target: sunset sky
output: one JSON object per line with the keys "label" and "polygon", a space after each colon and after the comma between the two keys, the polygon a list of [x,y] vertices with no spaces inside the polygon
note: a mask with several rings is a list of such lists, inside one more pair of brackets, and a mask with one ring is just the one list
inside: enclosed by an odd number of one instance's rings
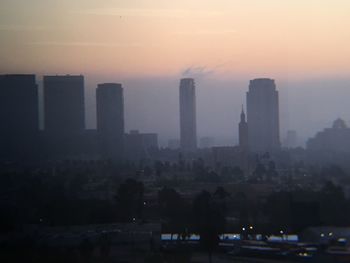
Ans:
{"label": "sunset sky", "polygon": [[55,1],[51,0],[2,0],[0,11],[1,48],[0,53],[0,70],[4,72],[68,73],[99,74],[116,74],[120,76],[130,76],[175,75],[184,71],[189,67],[194,67],[201,72],[218,74],[223,76],[236,75],[248,76],[271,75],[278,77],[297,77],[324,75],[345,75],[350,73],[350,1],[346,0],[181,0],[174,1],[158,0],[106,0],[102,1],[94,0]]}

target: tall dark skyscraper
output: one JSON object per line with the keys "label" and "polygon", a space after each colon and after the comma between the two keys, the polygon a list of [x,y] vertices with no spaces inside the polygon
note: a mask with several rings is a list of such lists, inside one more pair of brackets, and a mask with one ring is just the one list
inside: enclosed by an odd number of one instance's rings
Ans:
{"label": "tall dark skyscraper", "polygon": [[279,122],[279,105],[278,92],[276,89],[275,81],[272,79],[262,78],[260,79],[255,79],[250,81],[249,90],[247,93],[247,114],[249,131],[248,129],[249,146],[250,150],[258,152],[274,151],[280,149]]}
{"label": "tall dark skyscraper", "polygon": [[63,76],[44,76],[43,80],[44,88],[44,127],[45,143],[44,143],[48,156],[55,158],[74,158],[77,156],[84,154],[85,136],[85,119],[84,96],[84,77],[80,75],[78,76],[65,75]]}
{"label": "tall dark skyscraper", "polygon": [[121,84],[111,83],[105,83],[103,84],[99,84],[96,90],[97,121],[97,129],[101,151],[104,157],[115,159],[119,159],[123,156],[124,142],[124,108],[123,89]]}
{"label": "tall dark skyscraper", "polygon": [[194,79],[190,78],[185,78],[180,80],[180,93],[179,91],[180,97],[180,145],[183,150],[187,151],[191,151],[196,150],[197,146],[196,120],[196,107],[195,90],[195,86]]}
{"label": "tall dark skyscraper", "polygon": [[246,121],[245,113],[244,112],[243,106],[242,104],[242,109],[240,117],[239,130],[239,146],[242,151],[248,151],[249,147],[248,132],[248,125]]}
{"label": "tall dark skyscraper", "polygon": [[85,127],[84,89],[84,76],[76,76],[66,75],[64,76],[44,76],[43,83],[44,81],[44,125],[45,131],[51,134],[76,134],[84,131]]}
{"label": "tall dark skyscraper", "polygon": [[34,155],[35,151],[34,150],[39,130],[38,103],[38,92],[35,75],[0,75],[0,145],[1,157],[6,158],[26,158],[30,155]]}

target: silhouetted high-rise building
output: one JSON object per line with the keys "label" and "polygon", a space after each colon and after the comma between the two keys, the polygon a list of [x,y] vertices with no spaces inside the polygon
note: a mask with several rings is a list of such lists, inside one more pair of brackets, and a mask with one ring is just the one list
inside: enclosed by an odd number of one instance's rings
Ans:
{"label": "silhouetted high-rise building", "polygon": [[0,146],[1,158],[10,159],[19,159],[26,158],[31,155],[34,156],[35,151],[35,147],[37,143],[39,127],[38,106],[38,90],[35,78],[35,75],[0,75]]}
{"label": "silhouetted high-rise building", "polygon": [[248,151],[249,147],[248,132],[248,125],[246,121],[245,113],[244,112],[243,106],[242,104],[242,109],[240,117],[239,130],[239,145],[240,149],[244,151]]}
{"label": "silhouetted high-rise building", "polygon": [[44,118],[45,144],[48,155],[61,158],[68,158],[83,154],[85,124],[84,91],[84,77],[81,75],[78,76],[64,75],[62,76],[44,76],[43,80],[44,88]]}
{"label": "silhouetted high-rise building", "polygon": [[275,81],[272,79],[263,78],[259,79],[250,80],[249,90],[247,93],[247,114],[249,130],[248,129],[249,149],[253,151],[259,152],[274,151],[280,149],[279,122],[279,105],[278,92],[276,89]]}
{"label": "silhouetted high-rise building", "polygon": [[196,107],[195,90],[195,86],[194,79],[190,78],[185,78],[180,80],[180,141],[180,145],[182,149],[188,151],[194,151],[197,147],[196,121]]}
{"label": "silhouetted high-rise building", "polygon": [[75,133],[84,131],[85,127],[84,89],[84,77],[80,75],[78,76],[65,75],[63,76],[44,76],[43,80],[44,84],[44,127],[46,132],[53,133],[65,133],[63,134]]}
{"label": "silhouetted high-rise building", "polygon": [[101,152],[104,157],[115,159],[119,159],[123,156],[124,142],[124,110],[123,89],[121,84],[111,83],[106,83],[102,84],[99,84],[96,90],[97,123],[97,129],[99,138],[99,142],[101,147]]}

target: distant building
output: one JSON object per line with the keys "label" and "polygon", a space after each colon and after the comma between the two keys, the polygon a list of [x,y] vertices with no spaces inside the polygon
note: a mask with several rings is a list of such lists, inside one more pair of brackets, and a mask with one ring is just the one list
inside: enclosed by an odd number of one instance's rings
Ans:
{"label": "distant building", "polygon": [[59,156],[63,158],[68,158],[82,154],[82,149],[83,143],[82,136],[85,130],[85,119],[84,96],[84,77],[80,75],[78,76],[65,75],[63,76],[44,76],[43,80],[44,86],[44,120],[45,142],[47,154],[55,157]]}
{"label": "distant building", "polygon": [[307,141],[307,149],[313,151],[321,153],[326,152],[339,152],[350,153],[350,128],[348,128],[344,120],[338,119],[333,122],[333,126],[331,128],[327,128],[320,132],[319,132],[312,138]]}
{"label": "distant building", "polygon": [[143,139],[143,144],[145,148],[146,149],[158,149],[159,145],[158,144],[158,134],[154,133],[142,133],[141,135]]}
{"label": "distant building", "polygon": [[155,133],[141,133],[137,130],[132,130],[127,134],[125,134],[125,148],[126,158],[129,160],[138,160],[151,157],[151,156],[154,151],[158,151],[158,135]]}
{"label": "distant building", "polygon": [[168,141],[168,148],[169,148],[173,150],[181,148],[180,147],[180,140],[176,139],[171,139],[169,140]]}
{"label": "distant building", "polygon": [[26,75],[0,75],[0,158],[9,159],[26,159],[29,157],[34,157],[36,151],[38,147],[37,143],[39,130],[38,88],[36,82],[35,75]]}
{"label": "distant building", "polygon": [[229,166],[231,167],[236,166],[240,166],[242,162],[241,161],[241,153],[239,147],[223,146],[215,146],[217,147],[212,147],[213,160],[215,165],[219,164],[222,166]]}
{"label": "distant building", "polygon": [[249,175],[249,148],[248,125],[246,121],[245,113],[244,112],[243,106],[242,104],[242,109],[240,117],[239,130],[239,139],[240,159],[240,165],[239,165],[243,171],[245,176],[248,177]]}
{"label": "distant building", "polygon": [[248,125],[246,121],[245,113],[244,112],[243,106],[242,104],[242,109],[240,117],[239,130],[239,146],[241,150],[247,152],[249,148],[248,133]]}
{"label": "distant building", "polygon": [[97,130],[99,139],[100,149],[103,157],[114,159],[121,159],[123,154],[124,134],[124,108],[123,89],[121,84],[111,83],[106,83],[102,84],[99,84],[96,90],[97,124]]}
{"label": "distant building", "polygon": [[78,76],[65,75],[63,76],[44,76],[43,80],[44,84],[44,127],[46,132],[62,134],[82,132],[85,128],[85,119],[84,96],[84,77],[80,75]]}
{"label": "distant building", "polygon": [[212,137],[204,137],[200,138],[200,148],[209,148],[213,147],[215,143],[215,139]]}
{"label": "distant building", "polygon": [[288,130],[287,133],[287,135],[285,139],[284,146],[288,148],[293,148],[297,147],[297,132],[294,130]]}
{"label": "distant building", "polygon": [[196,118],[196,105],[195,86],[194,79],[190,78],[181,79],[180,84],[179,92],[180,96],[180,145],[182,150],[187,151],[192,151],[196,150],[197,146]]}
{"label": "distant building", "polygon": [[279,120],[279,105],[278,92],[276,89],[275,81],[272,79],[263,78],[259,79],[250,80],[249,90],[247,93],[247,109],[248,127],[249,149],[254,152],[266,152],[275,151],[280,149]]}

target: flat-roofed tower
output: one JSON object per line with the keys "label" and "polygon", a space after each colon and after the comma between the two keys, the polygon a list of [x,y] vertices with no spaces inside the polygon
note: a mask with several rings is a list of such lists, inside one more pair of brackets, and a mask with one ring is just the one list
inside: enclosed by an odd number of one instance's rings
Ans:
{"label": "flat-roofed tower", "polygon": [[121,159],[123,155],[124,143],[124,106],[123,89],[121,84],[115,83],[104,83],[102,84],[98,84],[96,91],[97,122],[97,130],[99,138],[100,148],[102,154],[105,157],[113,159]]}
{"label": "flat-roofed tower", "polygon": [[180,80],[179,96],[180,102],[180,145],[182,150],[188,151],[192,151],[196,150],[197,146],[197,142],[196,119],[196,103],[195,88],[195,84],[194,79],[190,78],[185,78]]}
{"label": "flat-roofed tower", "polygon": [[279,120],[279,100],[278,93],[274,79],[262,78],[250,80],[249,89],[247,93],[247,118],[248,126],[249,150],[257,152],[268,152],[275,151],[280,149]]}
{"label": "flat-roofed tower", "polygon": [[76,76],[70,75],[63,75],[61,76],[44,76],[43,80],[44,84],[44,127],[45,131],[51,134],[76,134],[84,131],[85,127],[84,89],[84,78],[81,74]]}
{"label": "flat-roofed tower", "polygon": [[85,141],[85,117],[84,94],[84,77],[81,75],[57,75],[55,76],[44,76],[43,80],[44,88],[44,122],[45,148],[48,156],[55,158],[74,158],[84,153]]}
{"label": "flat-roofed tower", "polygon": [[38,98],[38,88],[36,82],[35,74],[11,74],[9,75],[0,75],[0,159],[26,159],[35,155],[35,151],[38,143],[39,121]]}

